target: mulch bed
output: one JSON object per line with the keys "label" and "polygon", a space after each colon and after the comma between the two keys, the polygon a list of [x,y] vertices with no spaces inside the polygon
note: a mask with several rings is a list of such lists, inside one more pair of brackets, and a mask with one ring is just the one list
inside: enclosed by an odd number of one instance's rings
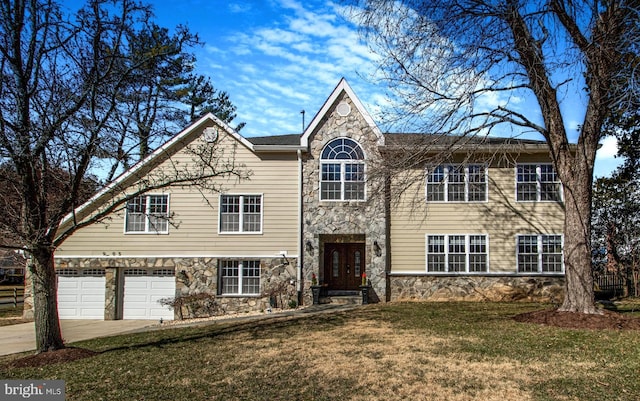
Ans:
{"label": "mulch bed", "polygon": [[13,361],[7,365],[12,368],[39,367],[52,364],[69,362],[94,356],[100,354],[97,352],[81,348],[68,347],[58,350],[45,352],[27,356]]}
{"label": "mulch bed", "polygon": [[604,330],[602,329],[623,330],[640,330],[640,318],[629,316],[619,313],[606,310],[602,310],[602,314],[587,314],[567,312],[562,312],[555,310],[544,310],[526,313],[515,316],[513,319],[519,322],[540,324],[565,328],[585,329]]}

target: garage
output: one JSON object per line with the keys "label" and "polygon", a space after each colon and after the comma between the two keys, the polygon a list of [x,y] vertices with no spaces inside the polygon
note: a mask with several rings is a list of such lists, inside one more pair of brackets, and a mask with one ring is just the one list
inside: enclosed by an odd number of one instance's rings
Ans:
{"label": "garage", "polygon": [[62,269],[57,271],[58,289],[57,291],[59,319],[93,319],[104,320],[105,302],[105,269],[87,269],[83,270],[71,269]]}
{"label": "garage", "polygon": [[161,305],[158,301],[164,298],[171,298],[175,297],[176,284],[174,270],[170,269],[147,270],[145,269],[126,269],[124,273],[123,310],[123,319],[160,320],[174,320],[174,310],[166,306]]}

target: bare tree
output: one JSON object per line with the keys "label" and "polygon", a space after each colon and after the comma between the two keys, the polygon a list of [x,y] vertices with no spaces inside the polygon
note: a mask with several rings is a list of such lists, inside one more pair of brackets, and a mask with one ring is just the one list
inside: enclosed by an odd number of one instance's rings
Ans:
{"label": "bare tree", "polygon": [[[111,184],[102,193],[108,201],[98,210],[74,213],[65,219],[78,205],[85,195],[87,181],[98,160],[118,157],[110,153],[114,139],[109,127],[127,81],[155,57],[164,57],[162,51],[148,53],[148,59],[130,54],[127,42],[128,33],[148,23],[151,16],[149,7],[130,0],[92,0],[74,15],[66,15],[54,0],[16,0],[0,2],[0,156],[2,164],[2,181],[10,184],[16,191],[16,205],[20,205],[18,225],[9,226],[15,219],[1,219],[0,233],[11,233],[1,239],[1,247],[25,250],[29,259],[28,269],[31,274],[37,351],[44,352],[65,347],[61,335],[57,309],[56,277],[52,258],[56,247],[77,229],[105,219],[109,213],[125,206],[128,200],[149,190],[176,185],[215,190],[219,189],[210,179],[221,176],[242,178],[247,175],[234,162],[234,154],[211,146],[190,146],[184,149],[193,161],[186,163],[174,163],[166,152],[155,152],[149,156],[146,163],[127,179]],[[147,167],[159,167],[151,172]]]}
{"label": "bare tree", "polygon": [[[128,169],[185,126],[209,112],[229,124],[236,116],[235,107],[225,92],[215,90],[209,77],[193,73],[196,61],[195,55],[189,51],[192,47],[200,44],[198,37],[183,26],[178,26],[173,34],[167,29],[149,21],[127,32],[126,41],[126,52],[128,56],[119,67],[124,71],[129,71],[124,89],[120,91],[120,98],[114,114],[109,125],[111,150],[108,155],[109,171],[105,178],[105,182],[110,182],[118,173]],[[239,123],[236,130],[243,127],[244,123]]]}
{"label": "bare tree", "polygon": [[[559,310],[586,313],[597,313],[594,303],[590,239],[590,219],[594,162],[604,123],[610,111],[627,107],[638,99],[639,2],[635,0],[585,1],[550,0],[537,2],[512,0],[400,1],[363,0],[352,3],[353,16],[363,28],[364,37],[380,56],[380,71],[389,84],[398,106],[394,114],[422,131],[460,137],[536,133],[546,140],[551,158],[564,188],[565,216],[564,262],[566,273],[566,296]],[[569,129],[567,104],[583,106],[583,120],[575,133]],[[537,100],[537,109],[524,110],[518,106],[525,97]],[[409,157],[420,161],[419,150]]]}

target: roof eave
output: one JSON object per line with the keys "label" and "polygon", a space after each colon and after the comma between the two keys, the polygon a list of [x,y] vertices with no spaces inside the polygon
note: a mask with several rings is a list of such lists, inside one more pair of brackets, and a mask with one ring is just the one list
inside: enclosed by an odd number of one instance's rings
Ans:
{"label": "roof eave", "polygon": [[[480,151],[491,151],[502,150],[521,151],[536,152],[534,153],[543,152],[547,152],[550,150],[545,142],[541,144],[492,144],[472,145],[472,144],[460,146],[455,146],[454,152],[468,152],[469,150]],[[452,145],[429,145],[427,151],[430,152],[434,152],[451,151]],[[379,149],[391,151],[394,150],[402,150],[407,148],[401,145],[384,145],[379,147]]]}
{"label": "roof eave", "polygon": [[268,152],[294,152],[301,151],[306,152],[307,150],[306,146],[296,145],[253,145],[253,150],[256,152],[261,152],[265,153]]}

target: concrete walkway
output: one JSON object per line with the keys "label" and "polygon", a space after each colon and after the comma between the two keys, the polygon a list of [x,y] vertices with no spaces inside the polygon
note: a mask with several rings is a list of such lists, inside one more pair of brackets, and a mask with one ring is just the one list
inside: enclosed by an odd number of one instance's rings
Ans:
{"label": "concrete walkway", "polygon": [[[66,344],[72,343],[78,341],[127,333],[142,330],[146,328],[150,328],[155,325],[157,328],[157,321],[153,320],[113,320],[109,321],[89,320],[61,320],[61,328],[63,338]],[[35,330],[34,323],[25,323],[0,327],[0,355],[4,355],[35,350]]]}

